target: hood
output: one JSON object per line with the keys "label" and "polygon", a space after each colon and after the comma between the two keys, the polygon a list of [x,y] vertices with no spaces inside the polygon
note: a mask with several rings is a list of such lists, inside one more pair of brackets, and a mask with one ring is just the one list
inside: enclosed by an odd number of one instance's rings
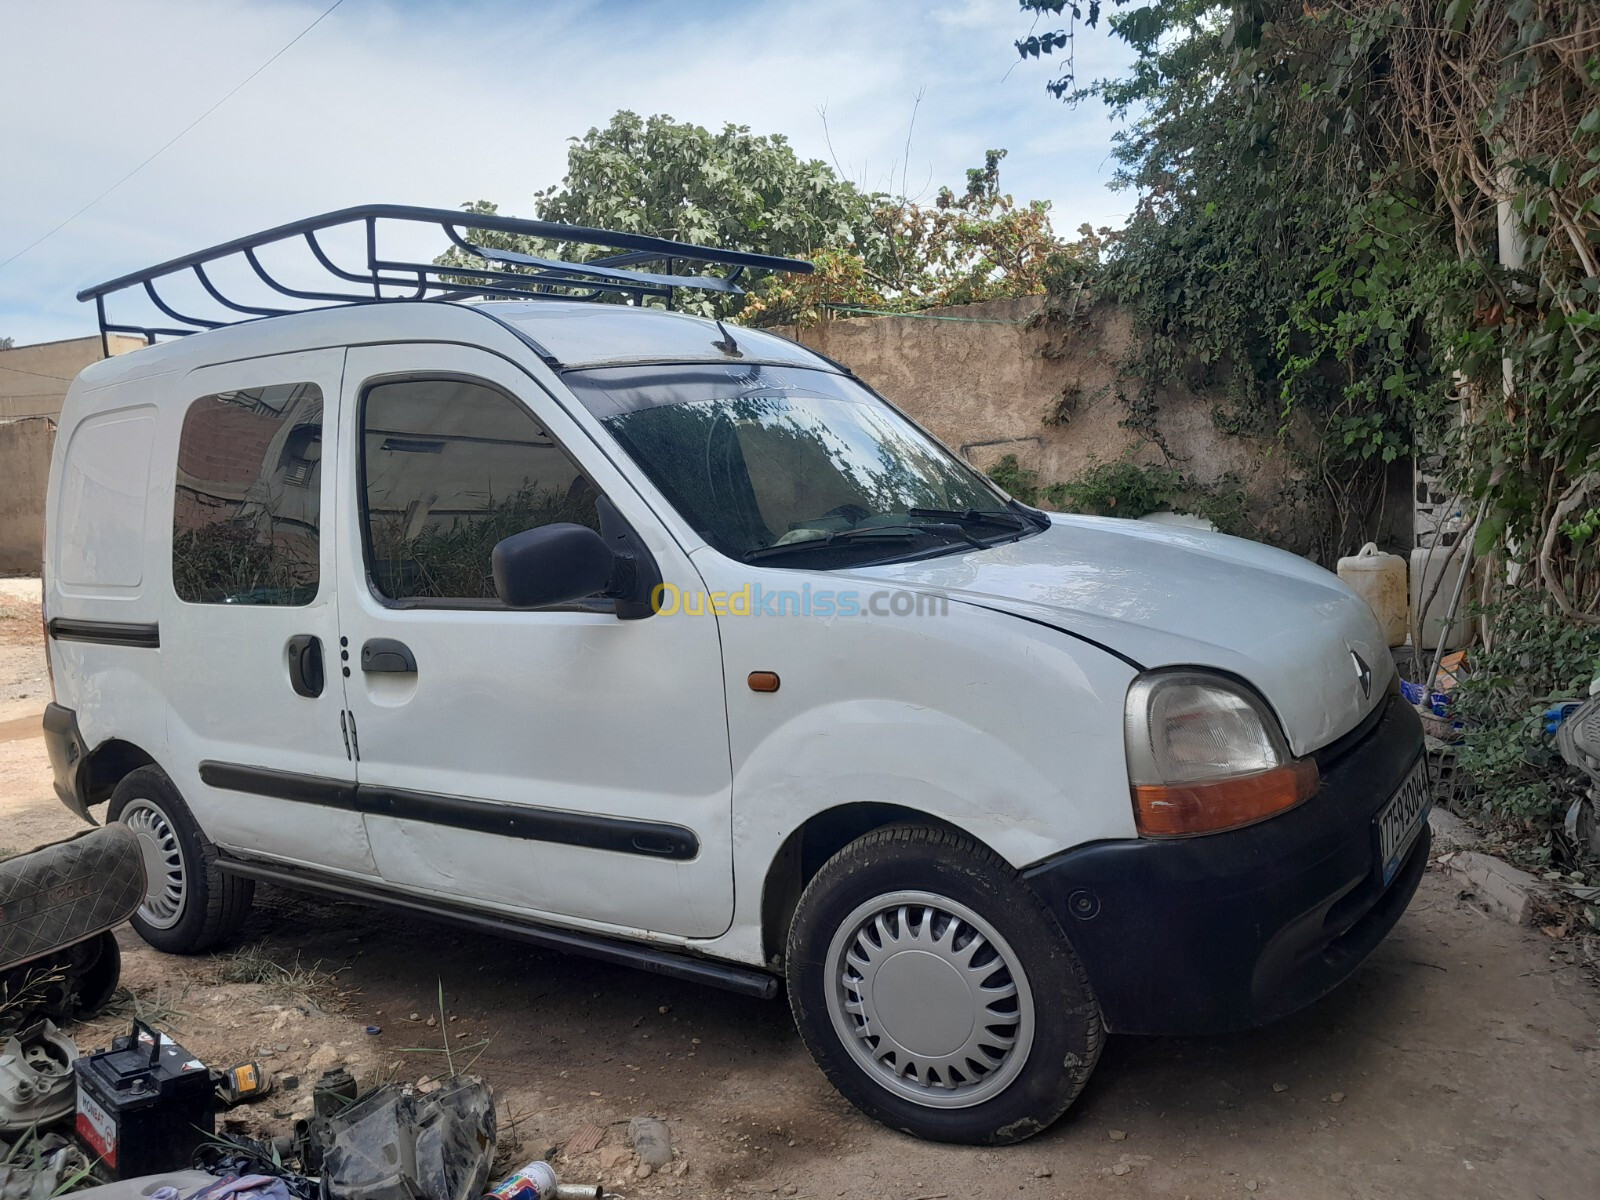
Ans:
{"label": "hood", "polygon": [[[1333,574],[1290,553],[1235,537],[1133,520],[1052,514],[1051,528],[1012,544],[919,561],[885,564],[849,572],[862,578],[947,594],[953,600],[996,609],[1048,624],[1090,640],[1144,668],[1190,665],[1229,671],[1254,685],[1277,712],[1294,753],[1304,755],[1352,730],[1382,698],[1394,671],[1387,645],[1368,606]],[[1363,690],[1355,654],[1366,664],[1370,689]]]}

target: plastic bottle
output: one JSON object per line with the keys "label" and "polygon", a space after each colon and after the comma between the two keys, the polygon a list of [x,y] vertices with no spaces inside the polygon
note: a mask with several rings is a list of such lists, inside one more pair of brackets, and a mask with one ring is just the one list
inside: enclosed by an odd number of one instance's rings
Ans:
{"label": "plastic bottle", "polygon": [[1356,555],[1339,558],[1337,566],[1337,575],[1369,604],[1390,647],[1404,645],[1407,634],[1408,603],[1406,562],[1400,556],[1379,551],[1375,543],[1368,542]]}

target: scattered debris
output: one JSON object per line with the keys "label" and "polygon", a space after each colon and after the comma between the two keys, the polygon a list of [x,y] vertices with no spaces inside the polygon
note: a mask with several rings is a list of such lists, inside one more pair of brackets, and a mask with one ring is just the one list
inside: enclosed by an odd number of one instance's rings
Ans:
{"label": "scattered debris", "polygon": [[629,1121],[628,1142],[638,1154],[641,1162],[653,1168],[669,1166],[673,1160],[670,1133],[665,1123],[657,1118],[640,1116]]}
{"label": "scattered debris", "polygon": [[488,1191],[483,1200],[552,1200],[556,1196],[559,1183],[558,1176],[550,1164],[542,1160],[536,1160],[521,1167]]}
{"label": "scattered debris", "polygon": [[1533,876],[1494,857],[1473,851],[1459,851],[1442,856],[1438,861],[1462,881],[1490,912],[1520,926],[1530,926],[1539,911],[1549,903],[1549,890]]}
{"label": "scattered debris", "polygon": [[73,1200],[152,1200],[165,1188],[170,1188],[175,1195],[185,1197],[215,1182],[216,1176],[204,1170],[181,1170],[162,1175],[146,1176],[88,1188],[73,1192]]}
{"label": "scattered debris", "polygon": [[260,1063],[252,1061],[239,1064],[217,1073],[215,1081],[216,1092],[220,1102],[228,1107],[258,1100],[270,1094],[273,1089],[273,1078]]}
{"label": "scattered debris", "polygon": [[79,1057],[75,1042],[60,1033],[52,1021],[45,1019],[0,1044],[0,1132],[18,1132],[47,1124],[72,1112],[74,1102],[73,1065]]}
{"label": "scattered debris", "polygon": [[382,1085],[326,1121],[329,1141],[322,1154],[323,1190],[328,1200],[477,1200],[485,1191],[495,1148],[495,1112],[492,1087],[475,1077],[452,1077],[439,1090],[427,1095],[394,1084]]}
{"label": "scattered debris", "polygon": [[197,1148],[215,1132],[215,1095],[211,1074],[199,1060],[171,1038],[136,1018],[129,1034],[116,1038],[110,1047],[79,1059],[75,1066],[77,1083],[76,1132],[112,1179],[126,1179],[188,1166]]}
{"label": "scattered debris", "polygon": [[114,995],[120,975],[120,953],[111,930],[131,916],[143,898],[145,885],[144,861],[137,837],[123,825],[94,829],[78,836],[0,861],[0,1036],[11,1036],[46,1018],[59,1022],[84,1017],[102,1008]]}
{"label": "scattered debris", "polygon": [[567,1158],[572,1159],[592,1152],[599,1147],[604,1137],[605,1131],[603,1126],[593,1123],[587,1123],[580,1126],[567,1141],[563,1151]]}
{"label": "scattered debris", "polygon": [[1482,843],[1482,838],[1469,823],[1440,807],[1436,803],[1429,813],[1429,822],[1432,832],[1434,850],[1441,853],[1472,849]]}
{"label": "scattered debris", "polygon": [[0,1138],[0,1200],[48,1200],[74,1187],[88,1177],[89,1163],[79,1148],[60,1135],[53,1133],[40,1134],[31,1129],[9,1145]]}

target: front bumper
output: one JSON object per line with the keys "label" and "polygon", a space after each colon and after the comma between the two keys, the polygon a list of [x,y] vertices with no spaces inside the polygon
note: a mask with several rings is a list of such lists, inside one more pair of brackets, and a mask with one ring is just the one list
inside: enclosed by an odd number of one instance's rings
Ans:
{"label": "front bumper", "polygon": [[1397,695],[1390,695],[1370,730],[1318,757],[1323,781],[1316,795],[1295,809],[1244,829],[1186,839],[1109,841],[1077,848],[1031,868],[1025,878],[1059,919],[1084,965],[1111,1031],[1150,1034],[1216,1033],[1256,1026],[1289,1014],[1317,1000],[1346,979],[1397,923],[1420,882],[1430,851],[1426,826],[1388,886],[1382,884],[1375,818],[1423,751],[1421,723],[1414,710]]}

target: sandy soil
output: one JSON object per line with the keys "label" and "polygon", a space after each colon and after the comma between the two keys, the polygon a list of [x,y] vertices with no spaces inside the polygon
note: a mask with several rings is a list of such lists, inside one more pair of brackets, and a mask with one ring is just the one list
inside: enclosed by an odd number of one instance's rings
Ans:
{"label": "sandy soil", "polygon": [[[766,1003],[520,945],[357,904],[263,888],[246,932],[247,957],[179,959],[155,954],[124,929],[125,982],[145,1011],[212,1065],[268,1054],[267,1065],[305,1083],[235,1114],[244,1127],[284,1132],[318,1071],[337,1060],[365,1077],[434,1075],[468,1061],[497,1088],[507,1157],[553,1154],[569,1181],[603,1179],[626,1196],[989,1197],[1514,1197],[1589,1200],[1600,1194],[1600,997],[1586,978],[1583,946],[1508,926],[1477,911],[1443,875],[1431,870],[1402,924],[1351,982],[1310,1010],[1262,1031],[1209,1039],[1111,1039],[1095,1077],[1076,1107],[1051,1131],[1021,1146],[995,1151],[923,1145],[863,1119],[833,1092],[805,1054],[782,1003]],[[38,725],[0,726],[0,845],[27,849],[81,828],[54,799]],[[676,1168],[641,1181],[625,1146],[626,1120],[644,1113],[667,1119],[680,1157]],[[291,971],[317,966],[320,977],[221,984],[260,957]],[[600,1149],[568,1162],[559,1151],[580,1126],[593,1122],[607,1131]],[[73,1031],[84,1048],[108,1041],[116,1023],[105,1020]]]}

